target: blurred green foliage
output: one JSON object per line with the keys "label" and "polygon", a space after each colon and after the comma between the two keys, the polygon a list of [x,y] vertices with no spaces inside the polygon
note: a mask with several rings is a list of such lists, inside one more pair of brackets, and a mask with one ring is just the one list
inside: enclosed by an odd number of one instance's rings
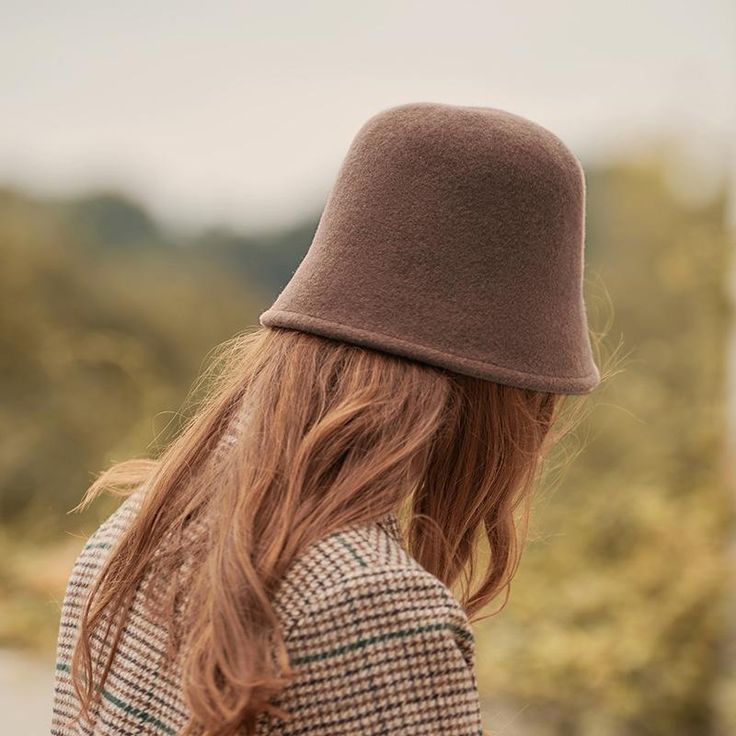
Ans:
{"label": "blurred green foliage", "polygon": [[726,433],[726,359],[731,317],[728,290],[732,244],[726,227],[727,191],[705,204],[691,205],[678,199],[667,184],[666,161],[628,161],[588,174],[589,305],[594,323],[603,319],[606,298],[612,303],[611,345],[623,337],[625,359],[621,370],[602,387],[578,440],[579,455],[537,500],[532,537],[506,609],[479,624],[480,678],[499,705],[488,707],[491,723],[495,711],[510,733],[603,736],[736,733],[736,722],[718,693],[729,688],[719,653],[731,635],[725,606],[729,571],[727,552],[734,519],[723,467]]}
{"label": "blurred green foliage", "polygon": [[[80,491],[106,463],[143,452],[169,419],[160,413],[176,409],[211,348],[249,324],[266,297],[263,291],[232,272],[229,248],[218,242],[211,252],[203,245],[170,246],[149,217],[138,205],[106,195],[59,205],[33,201],[11,192],[0,193],[0,253],[4,267],[0,273],[0,363],[2,374],[0,477],[0,517],[41,534],[73,523],[62,515],[79,500]],[[295,262],[304,244],[295,247]],[[153,416],[163,420],[152,425]]]}
{"label": "blurred green foliage", "polygon": [[[582,452],[536,496],[531,540],[504,611],[477,624],[477,668],[493,734],[548,736],[706,735],[727,732],[730,681],[719,654],[732,635],[725,607],[728,577],[727,549],[734,521],[724,470],[726,356],[731,317],[727,290],[731,244],[726,227],[726,189],[704,204],[682,201],[668,186],[666,157],[627,161],[588,172],[588,306],[594,328],[612,320],[607,347],[623,339],[625,364],[592,398],[592,411],[581,428]],[[63,202],[38,201],[12,191],[0,192],[0,433],[0,644],[50,646],[56,631],[58,604],[70,565],[82,540],[110,509],[99,503],[84,516],[65,516],[98,471],[113,461],[151,452],[152,444],[165,441],[170,422],[213,346],[257,321],[257,316],[289,277],[311,241],[317,219],[281,232],[249,235],[219,229],[175,239],[138,204],[111,192]]]}

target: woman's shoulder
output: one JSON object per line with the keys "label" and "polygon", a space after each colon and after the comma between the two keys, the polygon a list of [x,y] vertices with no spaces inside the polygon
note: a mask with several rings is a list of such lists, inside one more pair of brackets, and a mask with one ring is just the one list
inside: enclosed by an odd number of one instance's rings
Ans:
{"label": "woman's shoulder", "polygon": [[[285,627],[284,637],[296,679],[281,693],[276,704],[291,712],[300,726],[293,733],[440,734],[447,736],[477,736],[482,733],[478,691],[474,668],[474,638],[466,613],[447,586],[409,555],[396,533],[398,525],[392,522],[357,526],[329,534],[309,549],[286,576],[278,604]],[[271,719],[264,733],[292,734],[287,724]]]}
{"label": "woman's shoulder", "polygon": [[113,511],[107,517],[87,539],[75,561],[70,576],[70,583],[67,587],[67,593],[81,600],[87,588],[95,578],[111,551],[119,541],[123,533],[127,528],[141,506],[146,488],[141,486],[123,500],[117,508]]}
{"label": "woman's shoulder", "polygon": [[288,636],[297,637],[313,622],[327,619],[335,623],[339,617],[357,619],[366,616],[376,633],[390,623],[396,638],[403,631],[448,629],[461,643],[461,647],[470,661],[473,655],[473,634],[465,611],[450,589],[416,560],[405,547],[397,517],[393,514],[375,522],[351,526],[329,534],[306,551],[288,571],[276,596],[275,603]]}
{"label": "woman's shoulder", "polygon": [[[473,636],[466,613],[449,588],[421,565],[409,552],[405,545],[397,516],[392,514],[375,521],[347,526],[328,534],[302,552],[292,564],[275,592],[273,603],[287,638],[304,631],[309,619],[318,620],[323,616],[360,615],[364,612],[372,612],[372,621],[378,625],[378,610],[384,617],[409,624],[428,627],[445,625],[457,635],[469,660],[473,657]],[[141,487],[125,500],[98,528],[87,541],[76,560],[70,579],[70,589],[76,598],[83,596],[111,552],[142,506],[146,488]]]}

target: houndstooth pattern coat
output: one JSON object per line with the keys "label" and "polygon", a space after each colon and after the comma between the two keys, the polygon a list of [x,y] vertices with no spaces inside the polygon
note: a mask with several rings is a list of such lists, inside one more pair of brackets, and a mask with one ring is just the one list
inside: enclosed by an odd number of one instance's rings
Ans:
{"label": "houndstooth pattern coat", "polygon": [[[474,636],[463,609],[446,586],[421,566],[404,547],[397,517],[392,514],[378,521],[341,529],[313,544],[294,562],[281,583],[273,602],[283,629],[291,663],[298,675],[273,702],[293,715],[288,721],[264,713],[259,720],[258,736],[483,736],[474,666]],[[74,719],[78,706],[70,676],[70,660],[77,634],[78,620],[91,586],[114,544],[140,506],[142,489],[125,500],[90,538],[73,566],[63,603],[58,641],[51,736],[164,736],[177,734],[187,720],[187,706],[182,696],[177,663],[167,669],[161,667],[166,638],[164,628],[146,614],[146,580],[138,591],[91,725]],[[100,657],[105,652],[97,642],[93,642],[93,656]]]}

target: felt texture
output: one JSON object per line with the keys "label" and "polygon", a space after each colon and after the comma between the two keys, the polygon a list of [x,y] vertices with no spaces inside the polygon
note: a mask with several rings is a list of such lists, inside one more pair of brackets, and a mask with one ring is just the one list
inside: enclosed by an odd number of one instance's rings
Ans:
{"label": "felt texture", "polygon": [[307,253],[271,307],[259,316],[260,325],[291,328],[387,352],[464,374],[514,386],[566,394],[588,394],[601,380],[592,354],[583,294],[585,209],[585,179],[579,160],[556,135],[532,121],[500,109],[419,102],[395,106],[375,114],[358,130],[343,161]]}

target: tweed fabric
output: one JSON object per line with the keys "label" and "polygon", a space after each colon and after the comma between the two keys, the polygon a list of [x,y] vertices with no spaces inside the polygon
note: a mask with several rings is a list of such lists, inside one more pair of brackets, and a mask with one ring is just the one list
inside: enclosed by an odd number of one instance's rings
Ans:
{"label": "tweed fabric", "polygon": [[273,304],[259,316],[260,325],[296,329],[391,353],[499,383],[558,393],[588,393],[601,381],[593,358],[583,297],[585,184],[583,170],[575,156],[556,135],[534,122],[499,109],[421,102],[397,106],[377,113],[361,127],[349,147],[307,253]]}
{"label": "tweed fabric", "polygon": [[[299,674],[273,702],[294,715],[289,722],[262,713],[257,732],[260,736],[340,736],[349,734],[482,736],[480,709],[474,668],[475,642],[467,616],[448,588],[410,556],[402,539],[398,518],[393,513],[376,521],[340,529],[309,547],[291,566],[276,593],[274,604],[282,626],[291,662]],[[90,538],[73,566],[62,608],[58,642],[51,736],[119,736],[133,734],[176,735],[187,720],[187,708],[180,689],[180,668],[177,661],[168,669],[163,666],[166,636],[163,628],[146,614],[146,593],[155,581],[146,577],[137,594],[91,727],[84,722],[72,723],[78,704],[68,672],[80,614],[91,585],[112,548],[141,505],[143,487],[130,496]],[[92,648],[96,660],[107,651],[97,639]]]}

